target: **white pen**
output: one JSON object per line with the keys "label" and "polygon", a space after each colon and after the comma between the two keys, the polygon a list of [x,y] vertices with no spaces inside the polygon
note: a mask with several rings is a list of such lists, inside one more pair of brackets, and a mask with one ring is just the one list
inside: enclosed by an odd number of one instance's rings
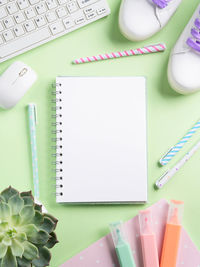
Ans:
{"label": "white pen", "polygon": [[169,170],[160,177],[159,180],[157,180],[155,184],[158,189],[162,188],[179,170],[193,155],[200,147],[200,141],[182,158],[172,169]]}
{"label": "white pen", "polygon": [[36,134],[37,116],[37,112],[36,105],[34,104],[29,104],[28,107],[29,126],[30,132],[31,151],[32,153],[32,165],[33,177],[34,191],[34,195],[36,199],[39,199],[39,185],[38,166],[37,149],[36,138]]}

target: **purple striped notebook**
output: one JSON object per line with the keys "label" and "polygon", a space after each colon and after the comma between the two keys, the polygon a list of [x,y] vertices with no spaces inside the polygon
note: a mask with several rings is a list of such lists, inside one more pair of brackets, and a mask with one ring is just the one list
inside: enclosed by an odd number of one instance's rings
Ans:
{"label": "purple striped notebook", "polygon": [[[110,234],[109,234],[96,242],[60,266],[61,267],[120,267],[118,262],[114,248],[112,239]],[[200,267],[200,253],[184,229],[183,228],[181,238],[181,244],[180,246],[177,267]],[[166,200],[161,200],[155,204],[151,207],[153,216],[153,220],[155,225],[159,255],[161,254],[162,245],[168,211],[168,204]],[[128,235],[135,261],[137,267],[143,267],[140,242],[139,235],[139,230],[138,215],[132,219],[126,222],[127,231]]]}

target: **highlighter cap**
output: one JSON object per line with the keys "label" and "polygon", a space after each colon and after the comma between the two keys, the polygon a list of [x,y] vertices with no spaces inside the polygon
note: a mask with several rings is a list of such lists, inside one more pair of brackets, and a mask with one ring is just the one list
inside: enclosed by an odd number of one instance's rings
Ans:
{"label": "highlighter cap", "polygon": [[118,221],[118,222],[111,223],[110,225],[110,229],[112,236],[115,247],[115,248],[119,246],[121,242],[126,242],[127,240],[125,230],[125,228],[122,221]]}
{"label": "highlighter cap", "polygon": [[171,200],[170,203],[168,215],[168,218],[167,223],[172,224],[179,225],[183,224],[182,223],[184,208],[184,203],[183,201]]}
{"label": "highlighter cap", "polygon": [[153,226],[152,214],[150,209],[145,209],[147,210],[143,210],[139,212],[139,217],[140,233],[142,235],[150,235],[154,233]]}

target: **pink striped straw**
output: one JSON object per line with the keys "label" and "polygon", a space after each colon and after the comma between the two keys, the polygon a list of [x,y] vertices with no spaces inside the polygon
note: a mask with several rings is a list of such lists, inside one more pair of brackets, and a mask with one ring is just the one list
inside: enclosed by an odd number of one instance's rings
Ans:
{"label": "pink striped straw", "polygon": [[78,59],[73,60],[73,64],[79,64],[92,62],[105,60],[123,57],[133,56],[138,55],[149,54],[153,53],[162,52],[166,50],[166,45],[163,43],[159,43],[159,44],[144,46],[146,47],[134,49],[121,51],[122,52],[114,52],[102,54],[96,55],[98,56],[85,57]]}

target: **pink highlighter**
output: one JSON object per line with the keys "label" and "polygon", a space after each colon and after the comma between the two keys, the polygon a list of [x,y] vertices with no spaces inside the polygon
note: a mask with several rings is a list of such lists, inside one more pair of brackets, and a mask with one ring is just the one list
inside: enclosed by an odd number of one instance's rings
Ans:
{"label": "pink highlighter", "polygon": [[142,248],[143,260],[144,267],[159,267],[159,262],[157,246],[155,232],[154,234],[153,226],[151,210],[149,209],[142,211],[139,212],[140,233],[140,235]]}

